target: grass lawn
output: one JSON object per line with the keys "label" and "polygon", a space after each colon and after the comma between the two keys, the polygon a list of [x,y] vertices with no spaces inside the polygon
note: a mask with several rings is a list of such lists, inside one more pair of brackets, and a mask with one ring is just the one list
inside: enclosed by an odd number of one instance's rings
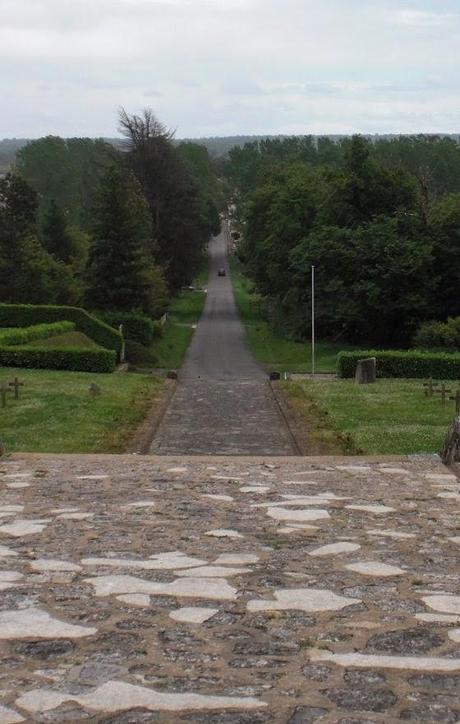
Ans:
{"label": "grass lawn", "polygon": [[193,324],[197,323],[201,316],[206,298],[205,292],[201,291],[194,291],[184,290],[172,301],[169,312],[169,317],[171,322],[177,324]]}
{"label": "grass lawn", "polygon": [[200,319],[206,299],[206,293],[202,291],[182,290],[179,295],[172,300],[168,315],[168,321],[164,329],[163,338],[155,339],[149,349],[152,359],[149,366],[165,369],[178,369],[182,364],[194,331],[193,327]]}
{"label": "grass lawn", "polygon": [[[65,453],[122,452],[162,388],[162,380],[152,375],[107,374],[7,368],[2,367],[0,371],[0,383],[11,381],[16,376],[25,384],[20,393],[20,400],[16,401],[8,396],[7,407],[0,410],[0,438],[5,444],[8,452],[20,451]],[[90,396],[88,389],[92,381],[101,388],[101,395],[94,398]]]}
{"label": "grass lawn", "polygon": [[[252,283],[242,273],[241,266],[235,257],[231,257],[230,261],[231,269],[231,275],[236,302],[240,316],[246,328],[249,348],[257,361],[274,370],[292,372],[311,372],[311,344],[294,342],[276,335],[262,316],[256,297],[250,294]],[[323,373],[336,373],[336,355],[341,351],[357,349],[349,345],[318,342],[316,348],[315,371]]]}
{"label": "grass lawn", "polygon": [[[350,435],[355,448],[366,454],[393,454],[438,453],[456,410],[452,401],[443,407],[439,396],[425,397],[421,381],[389,379],[378,380],[376,384],[359,386],[352,380],[325,380],[282,383],[282,389],[296,409],[304,412],[305,420],[309,417],[312,399],[316,404],[320,413],[327,413],[329,432],[333,430]],[[455,386],[449,383],[450,390]]]}
{"label": "grass lawn", "polygon": [[155,361],[151,366],[163,369],[177,369],[181,367],[183,361],[194,331],[190,325],[186,326],[172,323],[168,323],[164,330],[163,337],[154,341],[149,349]]}
{"label": "grass lawn", "polygon": [[25,346],[34,347],[47,347],[55,349],[60,348],[79,347],[92,348],[99,347],[99,345],[83,333],[76,331],[72,331],[60,335],[32,341],[26,344]]}

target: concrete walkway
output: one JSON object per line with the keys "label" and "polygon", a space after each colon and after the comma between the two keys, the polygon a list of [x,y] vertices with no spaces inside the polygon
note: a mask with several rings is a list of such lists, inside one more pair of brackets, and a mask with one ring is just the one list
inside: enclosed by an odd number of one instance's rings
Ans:
{"label": "concrete walkway", "polygon": [[[151,452],[157,454],[253,454],[296,455],[296,447],[277,406],[265,373],[257,364],[247,349],[245,331],[236,309],[226,255],[227,235],[225,231],[210,243],[210,269],[207,298],[203,314],[193,338],[183,367],[180,372],[178,387],[152,445]],[[226,277],[218,277],[218,268],[226,268]]]}
{"label": "concrete walkway", "polygon": [[124,724],[141,722],[218,724],[398,722],[402,721],[451,722],[460,721],[459,479],[433,459],[273,458],[19,455],[0,461],[0,654],[1,658],[0,717],[1,723],[86,721]]}

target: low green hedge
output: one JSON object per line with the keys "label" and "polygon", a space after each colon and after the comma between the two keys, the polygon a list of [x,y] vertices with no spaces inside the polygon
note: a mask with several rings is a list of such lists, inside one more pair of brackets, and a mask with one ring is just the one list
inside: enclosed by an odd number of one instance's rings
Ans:
{"label": "low green hedge", "polygon": [[0,347],[0,366],[15,367],[23,367],[39,369],[52,369],[74,371],[83,371],[104,373],[113,372],[116,365],[117,356],[114,350],[94,348],[62,348],[56,349],[48,348],[15,346],[17,347]]}
{"label": "low green hedge", "polygon": [[387,351],[365,350],[367,351],[340,352],[337,358],[337,373],[339,378],[354,378],[357,364],[359,360],[371,357],[375,357],[377,361],[377,378],[432,378],[442,380],[460,380],[460,353],[451,354],[447,353],[433,353],[417,351]]}
{"label": "low green hedge", "polygon": [[152,342],[155,337],[159,336],[157,329],[157,323],[148,317],[139,313],[131,312],[94,312],[96,316],[112,327],[118,329],[121,323],[123,327],[123,335],[126,340],[130,340],[141,344],[148,347]]}
{"label": "low green hedge", "polygon": [[34,340],[45,339],[69,332],[75,330],[75,322],[62,321],[49,324],[41,324],[28,327],[8,329],[3,331],[0,328],[0,345],[5,346],[26,344]]}
{"label": "low green hedge", "polygon": [[98,344],[110,350],[115,350],[119,358],[122,347],[123,339],[119,332],[95,317],[89,314],[83,308],[60,305],[41,305],[9,304],[1,303],[0,308],[0,327],[26,327],[39,324],[61,321],[70,321],[74,323],[77,330],[84,333]]}
{"label": "low green hedge", "polygon": [[150,365],[158,363],[158,359],[152,350],[136,341],[127,339],[125,349],[126,360],[130,363],[140,365],[145,364]]}

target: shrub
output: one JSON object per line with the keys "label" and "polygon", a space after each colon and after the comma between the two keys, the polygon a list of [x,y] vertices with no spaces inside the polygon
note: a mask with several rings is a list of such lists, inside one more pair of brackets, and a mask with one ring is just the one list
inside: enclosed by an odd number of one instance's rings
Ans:
{"label": "shrub", "polygon": [[9,329],[2,331],[0,328],[0,345],[5,346],[26,344],[35,340],[44,339],[75,330],[75,323],[67,321],[62,321],[49,324],[40,324],[29,327]]}
{"label": "shrub", "polygon": [[157,339],[163,337],[164,329],[164,325],[161,321],[157,320],[153,321],[154,327],[154,339]]}
{"label": "shrub", "polygon": [[358,360],[374,356],[377,360],[377,378],[425,378],[432,377],[436,379],[449,379],[453,380],[460,379],[460,354],[438,353],[433,353],[418,351],[379,351],[372,350],[368,351],[340,352],[337,359],[337,375],[342,378],[350,378],[354,377]]}
{"label": "shrub", "polygon": [[157,363],[158,359],[151,350],[138,342],[131,340],[126,340],[125,353],[127,361],[130,363],[142,365],[143,364],[153,365]]}
{"label": "shrub", "polygon": [[134,341],[146,346],[151,344],[155,336],[155,322],[148,317],[139,313],[129,312],[95,312],[96,316],[112,327],[118,329],[120,325],[123,325],[123,336],[128,340]]}
{"label": "shrub", "polygon": [[122,347],[122,337],[119,332],[95,317],[89,314],[83,309],[78,307],[51,305],[2,304],[0,306],[0,326],[11,327],[22,327],[65,320],[74,322],[76,329],[84,333],[102,347],[116,351],[119,357]]}
{"label": "shrub", "polygon": [[415,346],[422,348],[444,348],[452,350],[460,349],[460,316],[454,318],[450,318],[445,322],[431,322],[421,325],[414,339]]}
{"label": "shrub", "polygon": [[102,372],[113,372],[116,364],[116,351],[99,348],[71,348],[61,349],[16,346],[18,347],[0,347],[0,366],[21,367],[44,369],[53,369],[73,371]]}

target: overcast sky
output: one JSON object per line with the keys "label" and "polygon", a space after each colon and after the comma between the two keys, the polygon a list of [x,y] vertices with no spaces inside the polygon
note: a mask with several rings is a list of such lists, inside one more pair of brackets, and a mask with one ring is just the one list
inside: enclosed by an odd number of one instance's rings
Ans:
{"label": "overcast sky", "polygon": [[47,134],[102,136],[117,136],[117,109],[121,106],[134,113],[149,105],[166,125],[177,129],[178,137],[259,133],[460,132],[460,0],[0,0],[0,137],[36,137]]}

